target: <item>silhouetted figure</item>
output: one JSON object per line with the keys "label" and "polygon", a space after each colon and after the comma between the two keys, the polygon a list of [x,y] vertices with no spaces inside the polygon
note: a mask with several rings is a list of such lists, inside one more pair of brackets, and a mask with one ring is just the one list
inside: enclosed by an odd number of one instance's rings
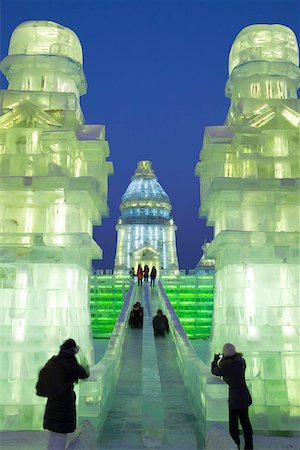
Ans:
{"label": "silhouetted figure", "polygon": [[130,311],[129,324],[131,328],[142,328],[143,326],[143,309],[140,303],[141,302],[136,302],[131,312]]}
{"label": "silhouetted figure", "polygon": [[138,286],[142,286],[143,274],[143,270],[140,264],[138,266],[137,274],[138,282]]}
{"label": "silhouetted figure", "polygon": [[157,272],[155,266],[153,266],[150,273],[150,286],[154,286],[155,285],[155,281]]}
{"label": "silhouetted figure", "polygon": [[134,267],[132,267],[129,272],[130,277],[134,280],[135,274]]}
{"label": "silhouetted figure", "polygon": [[144,281],[148,283],[149,273],[149,268],[147,264],[144,266]]}
{"label": "silhouetted figure", "polygon": [[161,309],[160,308],[157,312],[157,314],[153,319],[153,324],[154,336],[165,336],[166,331],[168,334],[169,332],[169,325],[167,317],[164,315],[163,314]]}
{"label": "silhouetted figure", "polygon": [[252,403],[252,399],[246,384],[245,377],[246,363],[241,353],[237,353],[234,345],[229,343],[228,343],[223,346],[223,358],[216,354],[211,365],[211,372],[217,376],[222,376],[224,381],[229,385],[229,397],[228,401],[229,415],[229,433],[239,449],[240,447],[240,441],[238,423],[240,421],[243,430],[245,442],[245,449],[253,449],[253,432],[248,413],[248,408]]}
{"label": "silhouetted figure", "polygon": [[46,405],[43,424],[43,428],[49,430],[48,450],[59,450],[64,449],[67,441],[67,434],[75,431],[76,427],[76,396],[74,390],[74,383],[78,383],[78,380],[88,378],[90,374],[86,359],[82,356],[81,359],[82,365],[78,364],[75,354],[79,352],[79,347],[73,339],[68,339],[61,345],[59,354],[51,358],[40,372],[36,388],[38,396],[48,397]]}

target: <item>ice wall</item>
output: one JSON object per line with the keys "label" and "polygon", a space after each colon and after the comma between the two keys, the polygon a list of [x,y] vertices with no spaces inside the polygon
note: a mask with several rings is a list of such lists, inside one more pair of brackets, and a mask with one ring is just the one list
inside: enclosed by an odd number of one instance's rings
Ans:
{"label": "ice wall", "polygon": [[253,25],[242,30],[234,42],[229,56],[229,77],[226,87],[226,95],[232,99],[225,126],[208,127],[205,131],[204,141],[196,171],[201,179],[201,215],[206,215],[208,224],[214,226],[215,238],[208,248],[208,256],[216,258],[216,273],[213,324],[211,339],[211,353],[220,352],[225,342],[232,342],[244,353],[247,363],[246,374],[253,398],[252,417],[254,429],[296,431],[299,426],[300,411],[299,308],[299,225],[300,209],[299,205],[300,117],[300,101],[296,99],[300,80],[298,46],[294,33],[287,27],[279,25]]}
{"label": "ice wall", "polygon": [[112,172],[112,164],[106,161],[109,151],[103,125],[84,125],[79,98],[87,90],[82,65],[82,49],[77,36],[70,30],[53,22],[33,21],[20,24],[12,34],[8,55],[0,64],[0,69],[8,79],[8,89],[0,92],[0,340],[0,429],[28,430],[41,428],[44,400],[34,395],[38,371],[50,356],[57,352],[62,341],[70,337],[76,339],[91,363],[94,359],[89,306],[89,271],[91,258],[100,258],[102,252],[92,238],[92,228],[107,212],[107,175]]}

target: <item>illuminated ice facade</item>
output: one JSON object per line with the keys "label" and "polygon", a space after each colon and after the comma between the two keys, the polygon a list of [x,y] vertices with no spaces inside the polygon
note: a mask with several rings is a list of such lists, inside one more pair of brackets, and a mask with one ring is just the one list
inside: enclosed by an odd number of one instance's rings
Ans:
{"label": "illuminated ice facade", "polygon": [[86,91],[86,84],[82,66],[82,49],[77,36],[70,30],[55,23],[44,21],[24,22],[17,27],[11,37],[8,56],[1,62],[0,68],[8,80],[8,90],[0,91],[0,342],[0,429],[41,429],[45,401],[34,394],[38,371],[50,356],[57,352],[62,341],[70,337],[76,338],[90,362],[94,359],[89,302],[89,273],[91,259],[101,257],[101,250],[92,238],[92,229],[107,212],[107,176],[112,170],[111,163],[105,162],[110,150],[104,136],[104,127],[99,125],[84,125],[79,99]]}
{"label": "illuminated ice facade", "polygon": [[168,196],[159,183],[151,167],[151,162],[143,160],[139,162],[134,176],[126,191],[122,197],[122,201],[120,206],[121,216],[116,227],[118,237],[114,271],[115,274],[128,274],[131,267],[137,268],[139,262],[143,266],[147,263],[150,269],[153,265],[157,268],[158,272],[168,274],[179,274],[176,247],[176,240],[175,235],[176,227],[173,220],[170,216],[171,206],[170,201]]}
{"label": "illuminated ice facade", "polygon": [[208,127],[205,131],[204,142],[196,172],[201,178],[201,214],[207,216],[208,225],[214,225],[214,239],[208,248],[208,255],[216,259],[215,299],[211,343],[211,354],[219,352],[225,342],[232,342],[244,353],[247,363],[247,375],[253,398],[252,412],[255,429],[294,431],[299,428],[300,409],[299,405],[300,387],[299,332],[300,326],[299,298],[299,229],[300,207],[299,203],[300,121],[300,102],[297,98],[300,77],[297,41],[294,34],[289,28],[279,25],[253,25],[242,30],[234,41],[229,58],[229,79],[226,86],[226,95],[232,100],[225,126]]}

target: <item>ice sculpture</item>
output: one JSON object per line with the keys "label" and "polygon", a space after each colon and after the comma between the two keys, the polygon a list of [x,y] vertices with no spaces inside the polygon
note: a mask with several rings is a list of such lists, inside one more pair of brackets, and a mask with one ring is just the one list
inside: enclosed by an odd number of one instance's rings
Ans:
{"label": "ice sculpture", "polygon": [[8,90],[0,91],[0,339],[0,429],[37,429],[41,428],[44,400],[35,396],[35,384],[38,370],[52,354],[56,353],[61,342],[68,337],[76,338],[90,362],[94,359],[89,306],[89,272],[91,258],[99,258],[101,251],[92,238],[92,228],[107,212],[107,175],[112,172],[112,163],[105,161],[110,152],[105,138],[105,128],[100,125],[85,126],[78,98],[87,91],[82,65],[82,51],[80,43],[74,32],[53,22],[41,21],[24,22],[14,30],[10,41],[9,54],[1,63],[0,68],[8,80]]}
{"label": "ice sculpture", "polygon": [[299,398],[300,394],[299,325],[299,229],[300,207],[299,203],[300,119],[300,102],[297,98],[300,76],[297,40],[289,28],[279,25],[253,25],[242,30],[232,46],[229,59],[229,79],[226,86],[226,95],[232,100],[225,126],[208,127],[205,131],[204,142],[196,172],[201,178],[201,215],[205,215],[209,224],[214,226],[214,239],[208,248],[208,256],[216,258],[216,273],[213,327],[211,338],[211,353],[219,352],[225,342],[234,342],[237,348],[244,353],[247,363],[247,375],[253,398],[253,424],[255,429],[294,431],[298,429],[300,415]]}
{"label": "ice sculpture", "polygon": [[179,274],[175,235],[176,227],[173,220],[170,216],[171,206],[170,201],[168,196],[159,183],[152,169],[150,161],[143,160],[139,162],[134,176],[126,191],[122,197],[122,202],[120,206],[121,216],[116,227],[118,234],[117,246],[114,271],[115,274],[128,274],[131,267],[137,268],[139,263],[143,265],[147,264],[151,270],[153,264],[159,272],[169,274]]}

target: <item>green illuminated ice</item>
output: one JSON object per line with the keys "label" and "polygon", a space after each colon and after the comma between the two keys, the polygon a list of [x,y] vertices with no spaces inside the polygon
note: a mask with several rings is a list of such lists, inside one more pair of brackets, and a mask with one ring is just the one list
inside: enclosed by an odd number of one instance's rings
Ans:
{"label": "green illuminated ice", "polygon": [[208,248],[208,255],[216,259],[215,297],[211,341],[211,353],[219,352],[225,342],[232,342],[244,353],[247,364],[247,376],[253,399],[252,413],[254,429],[296,431],[299,427],[300,410],[299,331],[300,327],[299,294],[299,225],[300,213],[299,194],[300,128],[300,102],[297,98],[297,92],[300,82],[298,47],[294,33],[287,27],[279,25],[252,25],[241,31],[232,46],[229,59],[229,77],[226,87],[226,95],[232,99],[225,126],[206,127],[204,142],[196,172],[201,178],[201,215],[206,215],[208,224],[214,226],[215,238]]}
{"label": "green illuminated ice", "polygon": [[79,99],[87,91],[82,65],[82,51],[80,43],[74,32],[53,22],[34,21],[24,23],[16,28],[11,37],[8,56],[1,62],[0,68],[8,80],[8,89],[0,92],[0,341],[0,429],[28,430],[41,428],[44,400],[34,395],[38,370],[52,354],[56,353],[63,339],[72,337],[78,341],[90,363],[94,360],[89,303],[89,272],[91,259],[101,257],[101,251],[92,238],[93,224],[99,224],[101,217],[107,214],[107,177],[112,171],[112,163],[105,161],[110,152],[102,125],[85,125]]}

